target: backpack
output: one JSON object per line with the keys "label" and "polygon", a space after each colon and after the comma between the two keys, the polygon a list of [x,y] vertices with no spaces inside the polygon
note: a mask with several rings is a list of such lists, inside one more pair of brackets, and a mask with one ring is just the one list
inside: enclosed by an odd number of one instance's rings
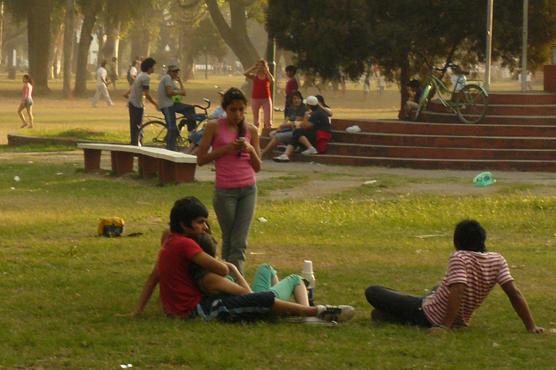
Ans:
{"label": "backpack", "polygon": [[98,225],[97,232],[98,236],[113,237],[119,237],[123,232],[125,223],[123,219],[119,217],[110,217],[108,218],[101,218]]}

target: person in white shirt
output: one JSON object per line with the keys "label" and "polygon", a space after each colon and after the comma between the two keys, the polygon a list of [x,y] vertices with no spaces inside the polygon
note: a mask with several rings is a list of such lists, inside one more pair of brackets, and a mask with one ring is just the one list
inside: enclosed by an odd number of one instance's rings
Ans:
{"label": "person in white shirt", "polygon": [[92,99],[92,106],[96,107],[97,102],[101,99],[105,99],[109,107],[114,105],[110,97],[107,86],[109,82],[107,80],[107,71],[105,67],[107,62],[103,60],[100,65],[96,72],[96,90],[95,94]]}

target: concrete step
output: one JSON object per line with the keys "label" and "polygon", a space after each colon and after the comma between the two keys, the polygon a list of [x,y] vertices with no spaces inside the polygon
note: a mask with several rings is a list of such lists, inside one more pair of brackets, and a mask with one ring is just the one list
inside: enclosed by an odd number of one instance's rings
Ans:
{"label": "concrete step", "polygon": [[[486,115],[480,123],[481,124],[497,125],[495,124],[508,125],[556,125],[556,116],[513,116],[491,115]],[[420,117],[420,121],[439,123],[448,123],[452,122],[456,123],[460,122],[457,116],[452,113],[443,113],[424,111]]]}
{"label": "concrete step", "polygon": [[489,103],[494,104],[556,104],[556,94],[551,93],[537,92],[524,93],[520,92],[495,92],[489,94]]}
{"label": "concrete step", "polygon": [[355,125],[359,126],[363,132],[411,134],[472,136],[527,136],[550,137],[556,137],[556,125],[498,125],[476,124],[446,123],[412,122],[393,120],[379,120],[359,121],[334,119],[332,125],[334,132],[343,133],[347,127]]}
{"label": "concrete step", "polygon": [[475,160],[471,161],[466,159],[441,159],[407,158],[372,157],[356,156],[342,156],[338,155],[318,154],[320,155],[308,156],[296,155],[293,160],[297,161],[314,162],[319,163],[337,165],[366,166],[403,167],[421,169],[440,169],[473,170],[482,171],[486,170],[515,171],[541,171],[552,172],[556,171],[556,161],[515,160]]}
{"label": "concrete step", "polygon": [[556,160],[556,149],[507,149],[473,148],[454,148],[432,147],[394,146],[338,143],[330,143],[326,155],[373,157],[404,158],[448,159],[484,160],[488,159],[505,160]]}
{"label": "concrete step", "polygon": [[483,136],[464,136],[442,135],[429,135],[386,133],[363,133],[353,134],[337,132],[333,134],[333,142],[359,144],[397,146],[438,147],[451,148],[478,148],[501,149],[556,149],[556,138],[544,137],[509,137],[495,136],[491,137]]}
{"label": "concrete step", "polygon": [[[512,105],[504,104],[494,104],[489,102],[487,109],[487,115],[516,116],[552,116],[556,117],[556,105],[552,104],[548,105],[549,104],[510,104]],[[440,103],[432,101],[427,108],[427,111],[443,113],[452,113],[452,111],[444,106]]]}

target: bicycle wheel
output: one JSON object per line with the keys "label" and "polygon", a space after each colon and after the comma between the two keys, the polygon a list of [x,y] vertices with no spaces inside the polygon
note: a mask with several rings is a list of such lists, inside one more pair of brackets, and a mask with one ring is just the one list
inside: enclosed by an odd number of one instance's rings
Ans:
{"label": "bicycle wheel", "polygon": [[142,145],[149,146],[162,147],[166,147],[167,127],[165,122],[157,120],[152,120],[142,124],[140,128],[140,132],[142,135]]}
{"label": "bicycle wheel", "polygon": [[455,95],[456,105],[455,107],[459,120],[464,123],[478,123],[485,117],[488,106],[488,95],[482,87],[474,84],[467,85]]}

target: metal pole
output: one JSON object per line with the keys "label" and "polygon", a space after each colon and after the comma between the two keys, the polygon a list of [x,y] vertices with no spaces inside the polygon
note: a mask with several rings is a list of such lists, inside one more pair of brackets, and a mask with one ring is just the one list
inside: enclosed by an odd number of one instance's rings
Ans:
{"label": "metal pole", "polygon": [[[274,77],[276,82],[276,63],[275,59],[276,49],[276,42],[274,38],[269,38],[267,42],[267,61],[271,73]],[[273,104],[276,104],[275,101],[276,83],[272,83],[271,86],[271,93]]]}
{"label": "metal pole", "polygon": [[3,39],[4,19],[4,1],[0,1],[0,64],[3,64],[3,52],[2,54],[4,44],[3,43]]}
{"label": "metal pole", "polygon": [[492,35],[493,13],[493,4],[494,0],[488,0],[487,9],[487,18],[486,41],[486,50],[485,71],[484,86],[487,91],[491,90],[490,89],[491,76],[492,40]]}
{"label": "metal pole", "polygon": [[521,59],[522,57],[521,83],[521,91],[527,91],[527,79],[528,75],[527,66],[527,54],[528,32],[528,0],[523,0],[523,14],[522,47],[522,54]]}

